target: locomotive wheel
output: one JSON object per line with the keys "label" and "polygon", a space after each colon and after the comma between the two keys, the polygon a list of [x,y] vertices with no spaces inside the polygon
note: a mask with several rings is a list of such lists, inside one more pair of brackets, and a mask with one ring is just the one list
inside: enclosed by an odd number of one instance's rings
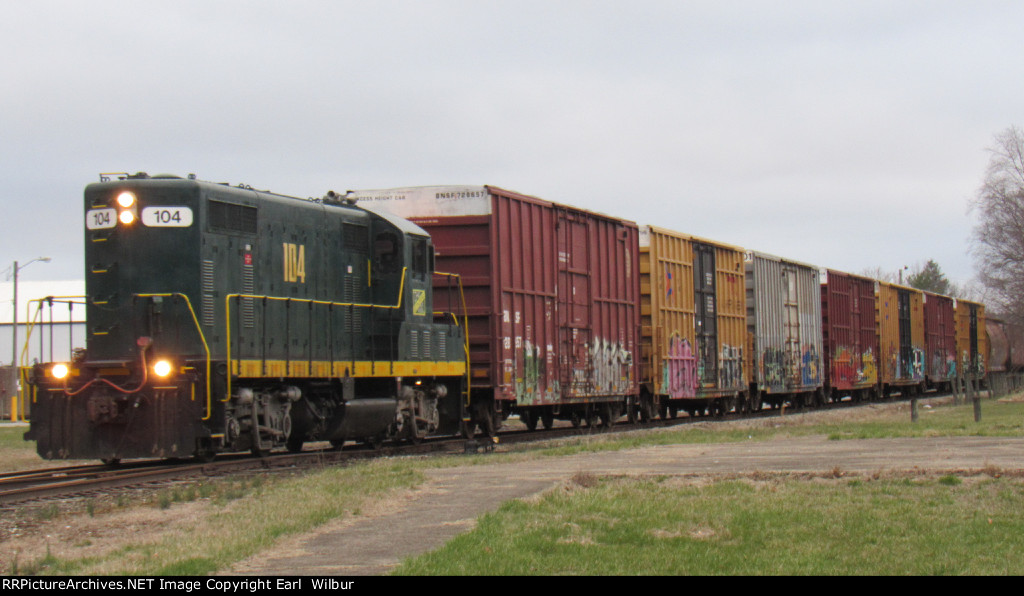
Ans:
{"label": "locomotive wheel", "polygon": [[304,436],[298,436],[294,433],[288,436],[288,438],[286,442],[286,446],[289,452],[294,453],[298,453],[302,451],[304,440]]}
{"label": "locomotive wheel", "polygon": [[372,437],[368,437],[361,439],[360,443],[376,451],[378,451],[382,448],[384,440],[384,435],[385,434],[381,433]]}
{"label": "locomotive wheel", "polygon": [[408,429],[408,440],[415,445],[419,445],[424,437],[420,435],[416,417],[413,412],[408,412],[408,417],[407,421]]}
{"label": "locomotive wheel", "polygon": [[198,448],[193,455],[193,457],[197,462],[202,463],[208,463],[214,460],[216,453],[215,451],[209,448]]}

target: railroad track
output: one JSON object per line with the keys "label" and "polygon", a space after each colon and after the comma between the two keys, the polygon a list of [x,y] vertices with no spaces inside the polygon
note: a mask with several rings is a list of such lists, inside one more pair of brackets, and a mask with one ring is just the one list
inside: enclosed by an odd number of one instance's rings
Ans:
{"label": "railroad track", "polygon": [[[0,474],[0,505],[6,506],[23,502],[53,498],[86,497],[111,489],[152,485],[196,477],[215,477],[244,472],[289,469],[293,470],[343,464],[350,461],[375,457],[443,453],[478,452],[492,450],[496,444],[516,444],[572,437],[668,427],[707,421],[774,417],[878,403],[894,403],[891,399],[880,402],[842,402],[827,404],[821,408],[808,408],[776,410],[765,409],[756,414],[739,415],[733,412],[722,417],[710,416],[659,418],[640,424],[633,424],[623,421],[611,427],[561,425],[549,430],[511,430],[501,433],[496,441],[486,436],[478,436],[471,440],[460,438],[445,438],[429,439],[416,444],[387,445],[377,450],[352,446],[343,450],[329,449],[314,449],[296,453],[272,453],[259,458],[246,454],[223,454],[210,462],[151,460],[125,462],[116,466],[100,464],[49,468]],[[949,397],[943,394],[929,393],[919,397],[925,399]]]}

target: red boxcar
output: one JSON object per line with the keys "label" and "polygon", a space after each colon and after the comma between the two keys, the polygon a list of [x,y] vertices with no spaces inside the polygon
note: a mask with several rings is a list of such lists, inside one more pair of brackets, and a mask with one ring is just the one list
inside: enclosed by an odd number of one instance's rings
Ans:
{"label": "red boxcar", "polygon": [[834,402],[848,395],[857,400],[872,397],[877,390],[878,378],[878,338],[876,326],[875,280],[833,270],[827,270],[826,281],[821,287],[824,354],[827,393]]}
{"label": "red boxcar", "polygon": [[[469,321],[472,401],[479,418],[481,412],[506,415],[514,409],[529,426],[542,419],[548,426],[554,418],[594,422],[598,416],[609,422],[622,414],[620,406],[639,393],[640,295],[637,224],[630,222],[490,186],[441,186],[404,188],[356,192],[351,194],[370,209],[382,207],[421,226],[431,234],[436,251],[436,270],[459,274],[464,285]],[[447,280],[436,280],[435,302],[442,301]]]}
{"label": "red boxcar", "polygon": [[924,292],[925,352],[927,356],[925,364],[925,376],[929,386],[946,388],[956,373],[956,336],[955,301],[951,297],[928,292]]}

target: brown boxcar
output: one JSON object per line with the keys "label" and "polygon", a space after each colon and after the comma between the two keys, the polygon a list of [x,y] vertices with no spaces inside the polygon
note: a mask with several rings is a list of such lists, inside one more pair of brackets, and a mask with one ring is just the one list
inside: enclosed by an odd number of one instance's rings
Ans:
{"label": "brown boxcar", "polygon": [[958,369],[957,374],[969,378],[981,379],[985,376],[987,369],[988,346],[987,335],[984,324],[985,316],[985,308],[983,304],[964,300],[957,300],[955,305],[956,313],[956,346],[959,356],[957,365]]}
{"label": "brown boxcar", "polygon": [[744,271],[744,254],[742,249],[651,226],[642,226],[640,237],[640,265],[642,305],[642,351],[641,372],[644,414],[650,415],[655,405],[663,417],[682,409],[693,415],[698,411],[728,412],[735,406],[745,409],[750,368],[745,353],[747,339]]}
{"label": "brown boxcar", "polygon": [[925,365],[925,375],[928,386],[947,389],[956,372],[955,307],[953,298],[929,292],[923,292],[926,360]]}
{"label": "brown boxcar", "polygon": [[[639,394],[640,299],[638,226],[632,222],[603,215],[490,186],[439,186],[360,191],[351,194],[369,208],[383,207],[420,225],[431,234],[436,250],[436,270],[459,274],[464,285],[469,321],[472,399],[478,418],[517,411],[530,427],[539,419],[549,426],[553,418],[594,422],[597,416],[608,422],[622,414],[619,406]],[[447,279],[436,280],[435,301],[443,300]]]}
{"label": "brown boxcar", "polygon": [[848,395],[857,400],[873,397],[878,388],[878,338],[876,326],[875,280],[829,269],[821,289],[822,309],[822,333],[823,337],[826,393],[835,402]]}
{"label": "brown boxcar", "polygon": [[923,292],[916,289],[885,282],[878,282],[876,300],[879,338],[880,378],[883,392],[887,395],[894,387],[902,387],[901,391],[913,393],[924,388],[925,346]]}
{"label": "brown boxcar", "polygon": [[989,344],[988,373],[1004,373],[1011,369],[1011,361],[1012,347],[1007,323],[1002,320],[989,316],[984,320]]}
{"label": "brown boxcar", "polygon": [[820,273],[817,267],[755,252],[748,252],[746,265],[747,318],[753,357],[751,391],[751,401],[755,409],[759,409],[761,400],[777,408],[786,402],[799,407],[823,399],[821,294]]}
{"label": "brown boxcar", "polygon": [[1014,324],[986,315],[985,320],[987,340],[989,348],[985,381],[993,397],[1019,392],[1024,384],[1024,327],[1018,324]]}

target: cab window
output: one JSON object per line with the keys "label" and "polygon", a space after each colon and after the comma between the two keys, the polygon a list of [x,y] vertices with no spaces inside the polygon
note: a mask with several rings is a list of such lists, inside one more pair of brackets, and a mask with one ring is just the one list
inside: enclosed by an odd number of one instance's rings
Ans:
{"label": "cab window", "polygon": [[382,232],[376,235],[374,246],[374,260],[376,267],[382,274],[393,273],[400,271],[402,267],[401,245],[399,237],[394,232]]}

